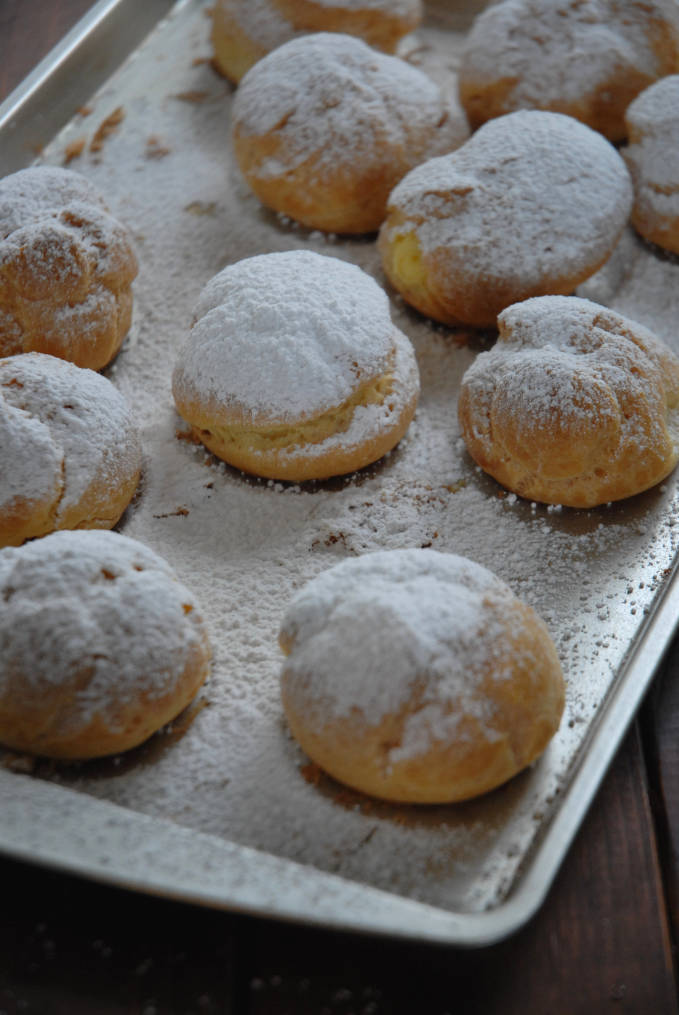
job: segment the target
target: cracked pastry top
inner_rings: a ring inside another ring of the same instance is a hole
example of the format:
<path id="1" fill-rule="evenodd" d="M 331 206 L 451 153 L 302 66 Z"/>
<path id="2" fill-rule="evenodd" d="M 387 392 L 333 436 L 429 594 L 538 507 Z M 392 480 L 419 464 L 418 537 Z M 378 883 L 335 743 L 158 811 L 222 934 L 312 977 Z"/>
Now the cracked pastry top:
<path id="1" fill-rule="evenodd" d="M 565 113 L 580 120 L 615 142 L 627 136 L 624 118 L 626 107 L 639 93 L 661 77 L 679 71 L 679 8 L 675 0 L 503 0 L 479 14 L 464 45 L 459 75 L 459 96 L 474 128 L 490 119 L 523 108 L 545 109 Z"/>
<path id="2" fill-rule="evenodd" d="M 413 417 L 419 393 L 419 375 L 411 342 L 392 323 L 386 294 L 369 275 L 353 264 L 304 250 L 259 255 L 228 266 L 208 283 L 198 301 L 192 331 L 178 357 L 173 376 L 173 394 L 179 414 L 190 424 L 193 433 L 210 451 L 238 469 L 264 477 L 296 481 L 325 478 L 350 472 L 376 461 L 399 442 Z"/>
<path id="3" fill-rule="evenodd" d="M 132 282 L 138 271 L 129 231 L 109 213 L 99 192 L 88 180 L 71 170 L 42 166 L 22 170 L 0 180 L 0 357 L 29 352 L 44 352 L 92 369 L 101 369 L 116 355 L 130 328 L 132 312 Z"/>
<path id="4" fill-rule="evenodd" d="M 361 41 L 346 35 L 323 33 L 301 37 L 273 51 L 248 72 L 234 98 L 232 124 L 235 156 L 247 182 L 263 204 L 311 228 L 340 233 L 374 232 L 384 219 L 389 193 L 407 172 L 422 161 L 455 149 L 470 135 L 464 115 L 423 72 L 400 59 L 377 52 Z"/>
<path id="5" fill-rule="evenodd" d="M 564 297 L 541 297 L 516 304 L 499 315 L 499 341 L 489 352 L 481 353 L 463 376 L 458 407 L 463 436 L 472 459 L 506 488 L 530 500 L 586 508 L 635 495 L 659 483 L 673 470 L 679 459 L 679 358 L 644 327 L 613 311 L 586 300 Z"/>
<path id="6" fill-rule="evenodd" d="M 222 74 L 237 84 L 251 66 L 272 50 L 306 33 L 321 32 L 339 32 L 359 37 L 372 46 L 389 53 L 395 52 L 400 39 L 418 26 L 422 16 L 422 0 L 216 0 L 212 13 L 212 39 L 215 65 Z"/>
<path id="7" fill-rule="evenodd" d="M 679 255 L 679 73 L 661 80 L 643 92 L 629 107 L 626 114 L 630 145 L 623 151 L 634 185 L 634 204 L 631 217 L 632 224 L 644 238 L 674 253 Z"/>
<path id="8" fill-rule="evenodd" d="M 460 556 L 421 549 L 379 551 L 348 559 L 317 576 L 296 594 L 282 619 L 279 640 L 286 657 L 281 674 L 282 707 L 294 736 L 311 759 L 337 780 L 375 797 L 407 803 L 450 803 L 485 793 L 509 779 L 539 756 L 558 727 L 564 705 L 564 684 L 559 660 L 547 628 L 531 607 L 519 600 L 506 584 L 482 566 Z"/>
<path id="9" fill-rule="evenodd" d="M 56 529 L 91 528 L 111 528 L 116 524 L 137 489 L 141 467 L 141 448 L 137 428 L 126 401 L 109 380 L 94 372 L 45 354 L 31 353 L 0 359 L 0 546 L 19 545 L 28 539 L 44 535 Z"/>
<path id="10" fill-rule="evenodd" d="M 21 547 L 4 549 L 0 559 L 0 743 L 12 750 L 60 759 L 87 759 L 118 753 L 138 745 L 180 713 L 190 702 L 209 673 L 210 650 L 204 622 L 196 598 L 176 577 L 169 565 L 149 548 L 136 541 L 113 532 L 71 531 L 55 533 Z"/>
<path id="11" fill-rule="evenodd" d="M 404 299 L 423 313 L 446 324 L 494 327 L 498 313 L 513 303 L 533 296 L 570 293 L 608 259 L 628 218 L 632 202 L 632 184 L 623 159 L 606 139 L 571 117 L 549 112 L 521 111 L 489 121 L 454 153 L 429 160 L 411 171 L 392 192 L 378 240 L 385 272 Z"/>

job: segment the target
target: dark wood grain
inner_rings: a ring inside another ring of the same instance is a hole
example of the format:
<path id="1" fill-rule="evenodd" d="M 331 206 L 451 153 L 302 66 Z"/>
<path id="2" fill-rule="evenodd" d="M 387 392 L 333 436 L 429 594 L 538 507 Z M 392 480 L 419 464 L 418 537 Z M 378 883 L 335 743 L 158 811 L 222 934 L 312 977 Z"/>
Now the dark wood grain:
<path id="1" fill-rule="evenodd" d="M 92 0 L 0 0 L 0 100 L 4 99 L 92 5 Z"/>
<path id="2" fill-rule="evenodd" d="M 650 783 L 668 911 L 675 952 L 679 941 L 679 642 L 675 639 L 652 690 L 642 714 L 644 741 L 650 779 Z"/>
<path id="3" fill-rule="evenodd" d="M 639 771 L 642 764 L 638 734 L 633 730 L 619 756 L 538 918 L 513 938 L 497 946 L 475 952 L 354 940 L 287 931 L 259 922 L 248 927 L 252 1015 L 287 1011 L 308 1015 L 327 1008 L 328 1013 L 360 1011 L 365 997 L 374 1004 L 374 1012 L 455 1013 L 464 998 L 463 1013 L 557 1013 L 565 1015 L 592 1015 L 605 1012 L 668 1013 L 677 1011 L 672 964 L 648 800 L 640 788 Z"/>
<path id="4" fill-rule="evenodd" d="M 455 1012 L 513 1015 L 591 1015 L 602 1012 L 660 1015 L 677 1011 L 670 935 L 679 924 L 679 678 L 679 649 L 675 649 L 644 713 L 644 739 L 651 769 L 650 800 L 639 733 L 636 727 L 621 750 L 538 918 L 508 942 L 477 952 L 417 946 L 290 927 L 134 895 L 6 860 L 0 861 L 0 1012 L 43 1015 L 200 1015 L 215 1012 L 240 1015 L 387 1015 L 442 1015 Z M 90 5 L 89 0 L 0 0 L 0 98 L 7 94 Z M 666 897 L 673 922 L 667 923 Z"/>
<path id="5" fill-rule="evenodd" d="M 3 904 L 0 922 L 0 1011 L 33 1015 L 96 1015 L 134 1012 L 147 1015 L 192 1012 L 196 1015 L 238 1012 L 233 1002 L 235 975 L 233 931 L 236 919 L 225 914 L 185 907 L 150 897 L 138 896 L 6 860 L 0 866 Z"/>
<path id="6" fill-rule="evenodd" d="M 636 729 L 624 746 L 539 916 L 513 938 L 494 947 L 473 952 L 392 942 L 281 925 L 135 895 L 9 861 L 0 862 L 3 904 L 0 913 L 0 1010 L 48 1015 L 75 1015 L 141 1013 L 147 1015 L 198 1015 L 215 1012 L 243 1015 L 389 1015 L 443 1015 L 447 1012 L 513 1015 L 590 1015 L 609 1012 L 668 1015 L 677 1011 L 672 964 L 648 801 L 640 786 L 641 753 Z"/>

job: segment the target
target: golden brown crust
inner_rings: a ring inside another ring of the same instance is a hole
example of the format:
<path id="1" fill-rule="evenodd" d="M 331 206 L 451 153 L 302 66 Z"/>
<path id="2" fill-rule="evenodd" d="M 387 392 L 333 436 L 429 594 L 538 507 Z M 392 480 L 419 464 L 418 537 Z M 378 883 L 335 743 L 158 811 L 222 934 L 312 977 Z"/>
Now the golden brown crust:
<path id="1" fill-rule="evenodd" d="M 629 145 L 623 152 L 634 183 L 635 198 L 630 221 L 641 237 L 679 255 L 679 73 L 662 79 L 639 96 L 626 112 L 626 121 L 629 133 Z"/>
<path id="2" fill-rule="evenodd" d="M 102 369 L 116 355 L 130 327 L 132 301 L 131 284 L 139 269 L 128 230 L 111 216 L 91 184 L 74 172 L 48 167 L 37 167 L 14 174 L 0 181 L 0 357 L 29 352 L 43 352 L 95 370 Z"/>
<path id="3" fill-rule="evenodd" d="M 674 254 L 679 254 L 679 216 L 658 215 L 650 212 L 647 206 L 636 205 L 630 220 L 633 226 L 640 235 L 650 242 Z"/>
<path id="4" fill-rule="evenodd" d="M 216 456 L 242 471 L 267 478 L 298 482 L 328 478 L 353 472 L 377 461 L 396 446 L 406 432 L 415 413 L 419 395 L 419 377 L 412 347 L 405 337 L 396 332 L 393 368 L 362 387 L 347 402 L 319 416 L 283 423 L 269 420 L 258 426 L 243 422 L 241 412 L 229 414 L 226 406 L 188 398 L 175 385 L 175 401 L 179 414 L 190 423 L 193 435 Z"/>
<path id="5" fill-rule="evenodd" d="M 468 117 L 472 129 L 476 129 L 489 120 L 514 111 L 518 108 L 531 108 L 547 110 L 571 116 L 600 133 L 614 143 L 622 141 L 626 138 L 624 115 L 628 106 L 638 94 L 656 79 L 638 70 L 630 69 L 612 77 L 602 83 L 600 91 L 580 99 L 541 101 L 538 96 L 530 103 L 520 105 L 510 100 L 516 82 L 515 78 L 502 79 L 484 88 L 470 73 L 460 80 L 459 91 L 460 101 Z M 668 65 L 676 68 L 676 60 Z"/>
<path id="6" fill-rule="evenodd" d="M 556 0 L 536 5 L 532 0 L 506 0 L 482 13 L 469 36 L 459 74 L 459 98 L 474 129 L 493 118 L 527 107 L 569 114 L 617 143 L 626 137 L 625 111 L 634 98 L 657 79 L 679 70 L 679 15 L 675 4 L 657 0 L 646 3 L 615 0 L 588 0 L 584 4 Z"/>
<path id="7" fill-rule="evenodd" d="M 679 359 L 643 327 L 585 300 L 545 297 L 512 306 L 499 317 L 500 338 L 493 351 L 481 355 L 463 377 L 458 406 L 459 420 L 468 451 L 477 463 L 507 488 L 530 500 L 576 507 L 589 507 L 634 495 L 657 484 L 673 470 L 679 458 Z"/>
<path id="8" fill-rule="evenodd" d="M 125 477 L 119 488 L 113 488 L 100 476 L 95 478 L 83 498 L 68 509 L 58 513 L 58 503 L 63 490 L 56 478 L 51 490 L 38 501 L 17 497 L 8 508 L 0 509 L 0 547 L 19 546 L 29 540 L 44 536 L 54 531 L 66 529 L 113 529 L 129 505 L 139 484 L 140 466 Z"/>
<path id="9" fill-rule="evenodd" d="M 141 472 L 141 445 L 136 425 L 127 404 L 109 381 L 97 374 L 51 356 L 33 353 L 0 359 L 0 546 L 15 546 L 58 529 L 112 528 L 126 509 L 137 488 Z"/>
<path id="10" fill-rule="evenodd" d="M 140 692 L 135 699 L 119 703 L 104 719 L 99 713 L 87 722 L 74 728 L 63 726 L 63 717 L 68 714 L 70 704 L 80 688 L 87 685 L 92 675 L 92 669 L 84 666 L 72 676 L 69 682 L 50 689 L 48 693 L 42 688 L 37 698 L 27 697 L 19 673 L 10 694 L 0 702 L 0 743 L 12 750 L 62 760 L 86 760 L 118 754 L 138 746 L 171 721 L 189 705 L 208 676 L 210 668 L 208 642 L 205 634 L 203 643 L 192 650 L 181 672 L 177 674 L 171 690 L 159 697 Z"/>
<path id="11" fill-rule="evenodd" d="M 271 0 L 274 7 L 298 29 L 311 32 L 330 31 L 358 36 L 372 46 L 389 53 L 394 53 L 401 38 L 418 27 L 422 14 L 422 7 L 418 0 L 397 5 L 388 2 L 345 6 L 338 0 L 334 6 L 309 0 Z"/>
<path id="12" fill-rule="evenodd" d="M 495 276 L 491 280 L 480 269 L 475 283 L 468 280 L 469 259 L 464 247 L 438 248 L 431 251 L 422 251 L 416 229 L 426 221 L 423 217 L 407 220 L 397 208 L 390 215 L 377 240 L 385 274 L 393 286 L 408 303 L 424 315 L 451 327 L 494 328 L 499 313 L 513 303 L 549 292 L 555 295 L 569 295 L 605 263 L 610 255 L 610 249 L 597 260 L 588 260 L 586 266 L 579 263 L 569 270 L 564 262 L 559 273 L 535 281 Z"/>
<path id="13" fill-rule="evenodd" d="M 408 690 L 399 706 L 378 719 L 368 718 L 360 703 L 335 715 L 319 696 L 308 631 L 281 638 L 281 648 L 291 656 L 282 669 L 281 684 L 283 707 L 293 735 L 310 758 L 333 777 L 358 790 L 386 800 L 409 803 L 451 803 L 474 797 L 497 787 L 531 764 L 543 751 L 559 725 L 564 706 L 564 682 L 556 650 L 544 624 L 531 608 L 518 600 L 506 589 L 487 592 L 478 607 L 480 616 L 485 619 L 478 637 L 488 643 L 471 661 L 452 638 L 445 656 L 439 648 L 433 673 L 413 671 Z M 462 670 L 465 675 L 458 695 L 446 697 L 432 688 Z M 366 657 L 364 681 L 380 681 L 380 663 Z M 429 712 L 430 720 L 420 723 L 413 747 L 412 724 Z M 393 632 L 394 639 L 404 638 L 404 628 L 399 625 Z M 395 589 L 394 601 L 403 604 L 403 592 Z M 297 667 L 295 653 L 302 652 L 305 662 Z M 420 632 L 414 627 L 409 634 L 416 641 Z M 407 655 L 417 657 L 417 647 L 410 648 Z M 326 664 L 320 657 L 316 663 L 321 670 Z M 329 642 L 324 637 L 323 647 L 328 652 Z M 370 576 L 362 578 L 370 589 Z M 412 555 L 421 551 L 396 551 Z M 391 618 L 399 616 L 396 605 Z"/>
<path id="14" fill-rule="evenodd" d="M 6 553 L 0 560 L 0 597 L 5 605 L 0 621 L 0 742 L 10 749 L 58 759 L 86 759 L 116 754 L 136 746 L 179 714 L 190 702 L 209 673 L 210 650 L 204 622 L 192 593 L 178 582 L 166 563 L 142 544 L 110 532 L 60 532 Z"/>
<path id="15" fill-rule="evenodd" d="M 234 131 L 234 150 L 239 167 L 252 191 L 265 206 L 285 215 L 308 228 L 339 234 L 362 234 L 376 231 L 384 220 L 388 196 L 395 185 L 411 167 L 401 167 L 393 162 L 379 166 L 361 166 L 360 160 L 351 167 L 334 167 L 330 178 L 320 181 L 307 164 L 295 169 L 285 169 L 286 159 L 279 136 L 256 137 L 242 134 L 236 124 Z M 258 169 L 269 158 L 276 159 L 284 170 L 273 178 L 258 175 Z"/>
<path id="16" fill-rule="evenodd" d="M 569 116 L 533 110 L 493 119 L 453 153 L 429 160 L 409 172 L 390 195 L 387 215 L 380 232 L 378 243 L 386 276 L 405 299 L 419 311 L 445 324 L 493 327 L 498 313 L 514 302 L 545 294 L 567 295 L 608 259 L 626 222 L 632 202 L 632 185 L 623 160 L 605 139 Z"/>
<path id="17" fill-rule="evenodd" d="M 245 77 L 234 100 L 232 127 L 235 157 L 247 182 L 262 203 L 310 228 L 343 234 L 377 231 L 385 216 L 389 194 L 406 173 L 425 159 L 454 150 L 467 139 L 469 132 L 463 115 L 444 98 L 439 88 L 420 71 L 397 58 L 376 53 L 360 40 L 342 35 L 324 33 L 295 39 L 260 61 Z"/>
<path id="18" fill-rule="evenodd" d="M 235 15 L 235 11 L 239 5 L 230 0 L 217 0 L 213 6 L 212 19 L 211 40 L 214 52 L 214 64 L 217 70 L 234 84 L 238 84 L 247 71 L 270 50 L 267 47 L 258 43 L 243 28 Z"/>
<path id="19" fill-rule="evenodd" d="M 422 12 L 420 0 L 403 3 L 400 11 L 394 11 L 387 0 L 383 3 L 368 5 L 364 8 L 346 8 L 339 2 L 335 7 L 316 3 L 311 0 L 258 0 L 258 10 L 254 10 L 253 0 L 216 0 L 213 7 L 212 32 L 211 36 L 216 68 L 236 85 L 248 70 L 271 50 L 302 33 L 324 31 L 345 33 L 362 38 L 370 45 L 388 53 L 393 53 L 402 37 L 415 29 L 421 20 Z"/>

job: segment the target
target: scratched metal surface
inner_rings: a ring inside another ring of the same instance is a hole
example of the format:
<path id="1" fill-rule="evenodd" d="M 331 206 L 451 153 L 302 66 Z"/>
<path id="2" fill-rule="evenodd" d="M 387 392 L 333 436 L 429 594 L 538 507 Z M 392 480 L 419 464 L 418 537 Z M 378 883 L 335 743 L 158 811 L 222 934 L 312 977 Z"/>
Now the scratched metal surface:
<path id="1" fill-rule="evenodd" d="M 253 482 L 179 440 L 168 388 L 174 350 L 183 338 L 197 291 L 222 265 L 265 250 L 308 248 L 356 262 L 384 283 L 373 239 L 338 239 L 303 230 L 261 209 L 233 168 L 227 135 L 231 88 L 209 68 L 205 3 L 184 0 L 143 43 L 151 18 L 139 25 L 132 0 L 105 0 L 72 34 L 64 48 L 0 109 L 0 170 L 7 173 L 31 162 L 37 137 L 44 161 L 58 164 L 84 140 L 82 154 L 70 164 L 100 185 L 114 210 L 134 228 L 141 260 L 133 333 L 108 375 L 136 405 L 143 428 L 146 466 L 142 491 L 121 530 L 152 545 L 200 595 L 215 648 L 214 672 L 196 717 L 180 737 L 167 733 L 126 757 L 67 769 L 39 763 L 28 773 L 0 769 L 0 848 L 10 854 L 153 892 L 292 920 L 472 946 L 496 940 L 523 923 L 540 903 L 673 632 L 679 597 L 675 581 L 677 496 L 674 479 L 630 501 L 586 512 L 552 510 L 509 497 L 472 465 L 459 441 L 454 406 L 460 376 L 490 336 L 470 336 L 433 326 L 392 297 L 393 318 L 415 343 L 423 380 L 422 401 L 410 435 L 387 461 L 354 477 L 304 488 Z M 331 780 L 305 780 L 303 758 L 284 730 L 277 693 L 276 621 L 295 586 L 349 553 L 425 544 L 471 556 L 498 572 L 545 617 L 559 649 L 568 683 L 566 714 L 560 731 L 539 763 L 493 794 L 457 807 L 411 808 L 382 804 L 341 792 Z M 425 24 L 403 53 L 452 89 L 460 41 L 479 5 L 429 4 Z M 676 282 L 677 267 L 626 235 L 623 253 L 636 275 Z M 633 309 L 636 289 L 614 265 L 588 285 L 588 295 Z M 97 153 L 87 148 L 96 127 L 120 106 L 125 118 Z M 128 60 L 101 88 L 100 56 L 114 51 Z M 644 292 L 639 319 L 653 327 L 655 307 Z M 153 18 L 163 16 L 167 3 L 156 3 Z M 675 310 L 664 305 L 661 325 Z"/>

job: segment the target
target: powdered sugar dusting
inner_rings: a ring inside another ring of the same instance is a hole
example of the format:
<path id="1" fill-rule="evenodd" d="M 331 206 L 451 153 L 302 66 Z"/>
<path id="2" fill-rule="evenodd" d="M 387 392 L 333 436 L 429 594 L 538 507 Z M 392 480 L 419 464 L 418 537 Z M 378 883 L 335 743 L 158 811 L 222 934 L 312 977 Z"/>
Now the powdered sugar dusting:
<path id="1" fill-rule="evenodd" d="M 52 439 L 48 425 L 7 405 L 3 397 L 1 404 L 0 421 L 0 511 L 7 514 L 19 499 L 30 504 L 36 504 L 47 499 L 57 504 L 63 488 L 62 469 L 63 455 Z"/>
<path id="2" fill-rule="evenodd" d="M 365 170 L 394 162 L 403 165 L 403 172 L 416 162 L 456 147 L 468 134 L 465 121 L 450 111 L 438 86 L 421 71 L 399 59 L 376 52 L 359 39 L 342 34 L 322 33 L 292 41 L 258 62 L 243 79 L 234 100 L 234 127 L 243 137 L 260 137 L 273 132 L 279 149 L 259 164 L 248 168 L 253 175 L 263 178 L 281 175 L 313 161 L 313 174 L 337 173 L 339 167 L 359 163 Z"/>
<path id="3" fill-rule="evenodd" d="M 676 405 L 679 362 L 675 362 L 675 377 L 669 376 L 667 353 L 655 336 L 642 327 L 583 299 L 564 297 L 542 297 L 521 302 L 505 310 L 499 317 L 500 339 L 491 351 L 479 355 L 462 380 L 472 395 L 475 419 L 513 416 L 525 438 L 531 430 L 553 429 L 555 440 L 569 439 L 574 446 L 569 453 L 575 461 L 581 452 L 584 463 L 594 454 L 593 444 L 600 448 L 609 469 L 625 457 L 628 463 L 665 445 L 667 404 Z M 549 471 L 554 463 L 542 460 L 536 467 Z M 634 413 L 629 406 L 640 407 Z"/>
<path id="4" fill-rule="evenodd" d="M 305 26 L 296 22 L 284 13 L 285 9 L 274 0 L 216 0 L 217 5 L 222 7 L 227 14 L 232 17 L 245 34 L 257 44 L 268 50 L 272 50 L 305 32 Z M 415 20 L 421 12 L 421 0 L 311 0 L 314 6 L 321 9 L 330 8 L 335 12 L 340 11 L 354 12 L 364 10 L 383 12 L 392 16 Z"/>
<path id="5" fill-rule="evenodd" d="M 93 123 L 121 105 L 129 112 L 116 134 L 109 137 L 98 162 L 86 155 L 78 166 L 105 194 L 116 214 L 134 226 L 142 267 L 135 289 L 138 312 L 132 340 L 116 361 L 110 376 L 136 406 L 144 428 L 145 484 L 138 504 L 125 518 L 124 530 L 165 557 L 202 603 L 214 650 L 213 675 L 204 692 L 209 702 L 180 740 L 161 735 L 123 759 L 70 769 L 38 768 L 37 774 L 139 812 L 301 862 L 307 884 L 319 869 L 464 913 L 494 906 L 508 893 L 537 836 L 545 828 L 574 760 L 586 746 L 588 736 L 677 548 L 678 512 L 674 480 L 629 502 L 584 512 L 549 510 L 506 495 L 468 459 L 461 440 L 454 410 L 460 378 L 485 341 L 433 326 L 392 300 L 393 321 L 416 345 L 423 395 L 406 438 L 382 463 L 347 479 L 301 486 L 248 480 L 193 445 L 175 438 L 179 421 L 171 406 L 170 377 L 177 349 L 184 343 L 201 289 L 224 265 L 268 251 L 313 250 L 356 263 L 380 281 L 384 281 L 373 242 L 331 239 L 296 228 L 263 211 L 242 182 L 228 154 L 230 89 L 194 58 L 209 56 L 208 25 L 198 4 L 178 5 L 171 19 L 94 102 Z M 497 793 L 463 806 L 423 810 L 379 804 L 339 793 L 331 780 L 308 781 L 305 757 L 287 736 L 278 694 L 281 656 L 275 641 L 282 614 L 293 595 L 307 581 L 345 557 L 425 545 L 470 557 L 495 572 L 544 617 L 557 644 L 568 682 L 566 713 L 560 730 L 540 762 Z M 622 259 L 620 288 L 607 288 L 614 301 L 641 298 L 642 322 L 655 330 L 652 293 L 661 296 L 668 327 L 677 286 L 665 269 L 679 270 L 644 248 L 639 260 Z M 421 65 L 446 70 L 460 52 L 461 36 L 441 29 L 443 14 L 421 32 Z M 83 134 L 80 117 L 46 152 L 47 161 L 61 163 L 66 145 Z M 151 134 L 170 150 L 162 159 L 145 157 Z M 200 104 L 179 103 L 172 96 L 193 89 L 207 93 Z"/>
<path id="6" fill-rule="evenodd" d="M 389 382 L 388 395 L 383 400 L 356 405 L 347 428 L 331 435 L 322 441 L 305 445 L 296 444 L 280 452 L 280 459 L 320 459 L 336 450 L 358 449 L 368 441 L 375 439 L 382 433 L 389 431 L 411 403 L 414 396 L 419 390 L 419 373 L 413 348 L 408 338 L 397 329 L 393 329 L 394 356 L 389 365 Z"/>
<path id="7" fill-rule="evenodd" d="M 76 674 L 90 672 L 89 680 L 77 682 L 70 715 L 63 721 L 77 728 L 97 715 L 113 730 L 120 705 L 146 694 L 152 699 L 166 694 L 201 641 L 202 635 L 195 597 L 177 581 L 169 566 L 147 547 L 117 534 L 99 531 L 58 532 L 17 549 L 5 549 L 0 556 L 0 599 L 4 600 L 0 621 L 0 697 L 16 692 L 16 672 L 23 674 L 28 698 L 74 680 Z"/>
<path id="8" fill-rule="evenodd" d="M 36 501 L 52 494 L 56 526 L 66 511 L 80 502 L 94 482 L 115 490 L 141 467 L 141 451 L 137 429 L 126 401 L 107 378 L 54 357 L 31 353 L 0 360 L 0 426 L 4 435 L 0 445 L 0 510 L 8 511 L 16 500 Z"/>
<path id="9" fill-rule="evenodd" d="M 10 264 L 27 247 L 36 246 L 36 255 L 30 262 L 33 269 L 41 255 L 44 261 L 44 275 L 53 293 L 55 280 L 60 285 L 78 283 L 78 276 L 92 273 L 103 279 L 108 279 L 112 272 L 120 267 L 122 246 L 127 246 L 127 231 L 108 212 L 101 196 L 91 182 L 77 173 L 62 168 L 40 166 L 23 170 L 0 180 L 0 265 Z M 33 299 L 47 294 L 31 292 L 24 294 Z M 90 264 L 83 263 L 83 255 L 77 250 L 81 245 Z"/>
<path id="10" fill-rule="evenodd" d="M 296 36 L 297 32 L 291 22 L 280 13 L 271 0 L 216 0 L 217 5 L 222 7 L 248 37 L 254 40 L 267 50 L 273 49 L 287 42 Z"/>
<path id="11" fill-rule="evenodd" d="M 294 698 L 297 682 L 305 686 L 304 699 L 312 699 L 311 711 L 327 720 L 349 716 L 357 708 L 368 723 L 375 726 L 388 714 L 398 713 L 411 702 L 415 687 L 420 683 L 423 700 L 439 708 L 456 704 L 482 722 L 487 716 L 483 696 L 478 694 L 478 685 L 503 633 L 497 617 L 497 598 L 512 601 L 512 592 L 489 572 L 465 558 L 423 550 L 403 550 L 371 554 L 342 562 L 309 583 L 291 602 L 281 624 L 281 636 L 293 645 L 284 669 L 285 684 Z M 503 662 L 499 664 L 495 680 L 506 676 Z M 420 751 L 426 751 L 429 739 L 419 736 Z"/>
<path id="12" fill-rule="evenodd" d="M 655 231 L 674 228 L 679 233 L 679 73 L 662 79 L 642 93 L 628 108 L 626 116 L 630 131 L 630 143 L 624 153 L 635 187 L 635 216 L 638 221 Z M 675 238 L 674 251 L 679 243 Z"/>
<path id="13" fill-rule="evenodd" d="M 181 397 L 219 404 L 247 419 L 282 421 L 306 419 L 343 404 L 359 386 L 385 372 L 393 352 L 393 330 L 386 295 L 370 277 L 354 265 L 306 250 L 258 256 L 229 267 L 208 283 L 197 303 L 191 336 L 180 355 L 173 382 Z"/>
<path id="14" fill-rule="evenodd" d="M 528 111 L 515 113 L 489 122 L 455 153 L 430 160 L 409 173 L 393 191 L 388 205 L 406 218 L 403 225 L 384 224 L 389 237 L 414 228 L 421 246 L 427 252 L 448 248 L 460 253 L 457 280 L 461 290 L 480 276 L 529 285 L 575 273 L 588 264 L 597 264 L 605 257 L 628 218 L 632 199 L 631 183 L 622 159 L 605 139 L 573 119 L 556 113 Z"/>
<path id="15" fill-rule="evenodd" d="M 130 285 L 138 270 L 128 230 L 109 214 L 96 188 L 85 178 L 67 169 L 41 166 L 19 171 L 0 180 L 0 301 L 4 306 L 0 318 L 0 352 L 5 355 L 45 349 L 74 362 L 100 367 L 107 363 L 124 339 L 129 323 L 131 304 Z"/>
<path id="16" fill-rule="evenodd" d="M 461 74 L 482 85 L 500 82 L 507 85 L 506 108 L 564 108 L 564 103 L 580 101 L 605 89 L 613 79 L 627 75 L 645 75 L 649 81 L 669 71 L 657 42 L 652 19 L 674 19 L 674 35 L 679 42 L 679 17 L 669 4 L 631 0 L 504 0 L 479 15 L 465 44 Z"/>
<path id="17" fill-rule="evenodd" d="M 0 230 L 3 240 L 16 230 L 46 218 L 56 217 L 59 212 L 74 202 L 81 203 L 85 201 L 98 208 L 104 208 L 103 200 L 96 187 L 80 174 L 59 168 L 42 166 L 23 170 L 0 180 Z"/>

